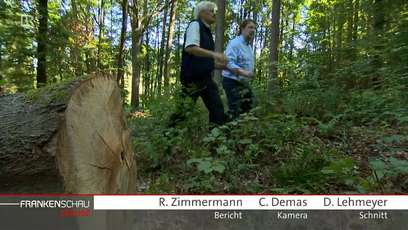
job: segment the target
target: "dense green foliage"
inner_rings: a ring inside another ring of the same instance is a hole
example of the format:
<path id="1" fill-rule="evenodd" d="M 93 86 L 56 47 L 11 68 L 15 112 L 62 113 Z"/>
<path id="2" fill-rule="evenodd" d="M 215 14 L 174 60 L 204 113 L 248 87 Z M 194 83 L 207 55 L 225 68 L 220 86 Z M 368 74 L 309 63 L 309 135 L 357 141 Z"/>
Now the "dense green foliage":
<path id="1" fill-rule="evenodd" d="M 190 115 L 190 119 L 176 129 L 168 129 L 164 125 L 174 101 L 159 97 L 150 104 L 146 111 L 146 117 L 132 119 L 131 123 L 135 128 L 135 144 L 139 159 L 140 177 L 148 181 L 145 192 L 214 193 L 402 193 L 408 192 L 408 147 L 407 66 L 408 31 L 407 20 L 407 5 L 400 2 L 386 5 L 381 26 L 373 25 L 371 20 L 377 17 L 374 5 L 367 1 L 312 1 L 307 6 L 307 17 L 300 23 L 297 15 L 294 22 L 304 26 L 296 26 L 294 31 L 284 31 L 281 54 L 279 87 L 271 94 L 264 92 L 265 82 L 262 74 L 268 61 L 262 54 L 257 58 L 258 70 L 261 74 L 253 85 L 257 90 L 258 106 L 253 112 L 208 133 L 206 122 L 207 113 L 202 105 Z M 360 4 L 358 22 L 347 4 Z M 291 36 L 296 36 L 298 45 L 291 44 Z M 294 11 L 286 12 L 289 21 Z M 346 29 L 351 29 L 351 35 L 346 35 Z"/>
<path id="2" fill-rule="evenodd" d="M 226 1 L 224 41 L 228 41 L 236 35 L 238 23 L 245 18 L 252 18 L 259 23 L 253 45 L 256 56 L 256 73 L 252 85 L 257 97 L 257 108 L 237 120 L 208 132 L 207 112 L 200 100 L 194 111 L 189 111 L 187 120 L 174 128 L 166 128 L 166 122 L 178 99 L 174 96 L 180 88 L 178 81 L 183 33 L 191 17 L 195 1 L 179 0 L 167 6 L 156 0 L 128 1 L 49 0 L 48 5 L 47 83 L 56 83 L 97 71 L 103 71 L 116 75 L 121 51 L 124 63 L 124 81 L 122 85 L 126 104 L 130 104 L 129 94 L 138 90 L 136 108 L 125 105 L 129 113 L 129 124 L 132 129 L 141 191 L 151 193 L 402 193 L 408 192 L 408 27 L 408 2 L 403 0 L 297 0 L 281 1 L 280 34 L 278 74 L 273 90 L 266 91 L 269 80 L 272 0 L 242 0 Z M 0 92 L 28 91 L 27 96 L 35 97 L 37 55 L 38 9 L 36 1 L 5 0 L 0 2 Z M 123 50 L 119 50 L 123 3 L 129 4 Z M 171 14 L 170 6 L 174 8 L 174 26 L 170 26 Z M 170 77 L 166 81 L 166 66 Z"/>
<path id="3" fill-rule="evenodd" d="M 144 116 L 133 118 L 131 122 L 135 135 L 134 140 L 139 169 L 139 177 L 145 182 L 149 182 L 146 192 L 206 193 L 210 192 L 243 193 L 329 193 L 405 192 L 408 188 L 408 165 L 406 147 L 408 142 L 406 112 L 401 112 L 405 107 L 396 106 L 374 111 L 372 95 L 353 94 L 348 97 L 337 97 L 332 88 L 321 88 L 310 90 L 295 90 L 288 87 L 274 95 L 272 100 L 260 91 L 258 106 L 252 113 L 244 115 L 237 120 L 208 132 L 206 121 L 207 114 L 202 104 L 190 115 L 190 119 L 175 129 L 165 127 L 165 121 L 172 104 L 167 103 L 163 98 L 152 104 L 149 111 Z"/>

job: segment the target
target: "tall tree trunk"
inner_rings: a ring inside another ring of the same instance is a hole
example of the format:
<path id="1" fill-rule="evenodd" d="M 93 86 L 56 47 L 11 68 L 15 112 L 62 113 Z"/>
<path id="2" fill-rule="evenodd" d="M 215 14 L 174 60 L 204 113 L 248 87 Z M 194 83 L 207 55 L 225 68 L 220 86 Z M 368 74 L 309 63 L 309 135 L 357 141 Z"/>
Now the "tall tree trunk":
<path id="1" fill-rule="evenodd" d="M 282 48 L 282 44 L 284 40 L 284 33 L 283 33 L 286 26 L 285 23 L 284 19 L 286 18 L 287 20 L 287 17 L 285 17 L 285 5 L 281 3 L 280 15 L 279 28 L 280 31 L 279 34 L 280 37 L 278 47 L 278 53 Z"/>
<path id="2" fill-rule="evenodd" d="M 270 62 L 271 60 L 270 68 L 269 85 L 268 85 L 270 93 L 276 86 L 274 85 L 277 84 L 278 71 L 277 67 L 278 61 L 278 53 L 279 37 L 279 33 L 280 11 L 280 0 L 273 0 L 272 13 L 271 37 L 270 46 Z"/>
<path id="3" fill-rule="evenodd" d="M 152 88 L 153 95 L 155 95 L 157 94 L 158 82 L 159 68 L 160 50 L 160 38 L 159 40 L 160 34 L 160 23 L 158 20 L 156 27 L 155 45 L 156 55 L 155 63 L 156 65 L 156 75 L 153 79 L 153 90 Z"/>
<path id="4" fill-rule="evenodd" d="M 296 20 L 296 15 L 297 17 L 296 13 L 293 12 L 292 16 L 292 20 L 291 37 L 290 41 L 289 56 L 289 60 L 293 60 L 294 41 L 295 36 Z"/>
<path id="5" fill-rule="evenodd" d="M 38 0 L 39 22 L 37 42 L 38 43 L 37 48 L 37 87 L 40 87 L 45 85 L 47 81 L 47 73 L 46 71 L 47 67 L 46 63 L 47 51 L 47 43 L 48 35 L 47 31 L 48 23 L 48 0 Z"/>
<path id="6" fill-rule="evenodd" d="M 373 41 L 374 54 L 371 61 L 371 64 L 374 69 L 372 77 L 372 83 L 375 88 L 381 87 L 380 86 L 382 76 L 380 74 L 377 70 L 383 66 L 383 59 L 380 54 L 384 48 L 384 37 L 385 19 L 385 15 L 386 5 L 385 7 L 386 2 L 383 0 L 374 0 L 373 10 L 374 8 L 373 15 L 374 21 L 373 21 L 374 43 Z"/>
<path id="7" fill-rule="evenodd" d="M 100 0 L 101 2 L 100 7 L 98 10 L 98 26 L 99 31 L 98 38 L 97 57 L 97 66 L 100 70 L 101 66 L 101 56 L 102 42 L 104 31 L 104 17 L 105 19 L 104 13 L 105 15 L 104 6 L 104 0 Z"/>
<path id="8" fill-rule="evenodd" d="M 225 27 L 224 29 L 225 11 L 225 0 L 218 0 L 217 3 L 217 9 L 218 7 L 216 18 L 216 26 L 215 45 L 215 51 L 220 52 L 222 52 L 224 47 L 224 33 Z M 221 71 L 216 69 L 215 73 L 215 77 L 216 81 L 220 81 L 221 75 Z"/>
<path id="9" fill-rule="evenodd" d="M 177 47 L 175 60 L 176 66 L 181 66 L 181 57 L 182 45 L 179 44 L 179 42 L 177 42 Z M 181 31 L 180 27 L 181 23 L 181 20 L 176 20 L 178 21 L 177 32 L 177 41 L 180 41 L 181 37 Z M 176 83 L 178 83 L 179 77 L 178 77 L 180 73 L 180 68 L 176 68 Z"/>
<path id="10" fill-rule="evenodd" d="M 157 76 L 157 81 L 158 85 L 157 92 L 158 95 L 161 95 L 162 86 L 163 70 L 164 56 L 164 52 L 166 37 L 167 18 L 168 14 L 168 6 L 167 3 L 164 9 L 163 15 L 162 34 L 160 45 L 160 52 L 158 63 L 159 72 Z"/>
<path id="11" fill-rule="evenodd" d="M 146 28 L 144 41 L 145 43 L 146 51 L 146 55 L 145 57 L 143 66 L 144 66 L 143 82 L 144 92 L 143 92 L 145 100 L 150 96 L 149 92 L 150 82 L 150 75 L 151 77 L 150 70 L 150 49 L 149 45 L 150 43 L 149 32 L 149 28 Z M 148 11 L 148 1 L 145 0 L 143 4 L 144 13 Z"/>
<path id="12" fill-rule="evenodd" d="M 150 40 L 149 35 L 149 31 L 147 28 L 145 35 L 145 40 L 144 38 L 146 49 L 146 55 L 144 65 L 145 69 L 144 76 L 144 92 L 145 98 L 149 98 L 150 96 L 150 87 L 151 81 L 150 76 L 150 46 L 149 48 Z"/>
<path id="13" fill-rule="evenodd" d="M 347 42 L 349 46 L 353 39 L 353 22 L 354 24 L 353 17 L 354 13 L 353 11 L 354 9 L 353 4 L 353 0 L 348 0 L 347 7 L 348 16 L 347 19 Z"/>
<path id="14" fill-rule="evenodd" d="M 343 44 L 342 46 L 343 40 L 343 29 L 345 21 L 345 15 L 344 11 L 345 11 L 344 3 L 340 3 L 338 6 L 338 7 L 335 8 L 338 16 L 336 34 L 336 58 L 335 65 L 336 67 L 340 65 L 342 61 L 342 52 Z"/>
<path id="15" fill-rule="evenodd" d="M 259 43 L 261 46 L 260 57 L 262 57 L 265 51 L 264 50 L 265 46 L 266 48 L 265 36 L 266 38 L 266 28 L 261 29 L 259 33 L 260 34 Z M 259 83 L 261 83 L 263 78 L 262 76 L 263 72 L 262 70 L 263 66 L 263 62 L 257 62 L 257 67 L 255 71 L 257 71 L 257 73 L 256 75 Z"/>
<path id="16" fill-rule="evenodd" d="M 70 31 L 75 32 L 74 35 L 74 41 L 75 41 L 70 48 L 70 52 L 72 56 L 70 56 L 71 62 L 73 63 L 74 69 L 74 75 L 77 76 L 81 76 L 83 73 L 82 62 L 79 47 L 79 40 L 81 39 L 77 39 L 80 35 L 80 30 L 81 32 L 80 25 L 80 21 L 78 15 L 78 8 L 76 0 L 71 0 L 71 8 L 72 18 L 70 18 L 71 22 Z"/>
<path id="17" fill-rule="evenodd" d="M 280 34 L 281 36 L 279 46 L 279 52 L 277 53 L 281 53 L 283 54 L 288 52 L 289 48 L 289 44 L 288 33 L 284 33 L 284 31 L 289 31 L 288 26 L 289 28 L 289 15 L 285 15 L 283 14 L 281 18 L 286 18 L 283 20 L 281 20 L 280 27 Z M 282 74 L 283 79 L 286 79 L 287 75 L 288 68 L 284 68 Z M 282 12 L 285 7 L 283 5 L 282 10 Z"/>
<path id="18" fill-rule="evenodd" d="M 113 38 L 114 34 L 113 36 L 113 12 L 114 9 L 113 0 L 110 0 L 110 31 L 109 29 L 110 38 Z M 113 53 L 112 54 L 113 56 Z"/>
<path id="19" fill-rule="evenodd" d="M 353 43 L 354 39 L 354 25 L 355 21 L 354 20 L 355 12 L 354 1 L 352 0 L 348 0 L 347 5 L 347 13 L 348 11 L 347 20 L 347 43 L 346 45 L 347 49 L 344 54 L 345 58 L 348 62 L 349 63 L 355 59 L 355 52 L 356 54 L 355 44 Z"/>
<path id="20" fill-rule="evenodd" d="M 164 86 L 166 95 L 168 93 L 169 83 L 170 78 L 169 73 L 170 54 L 171 54 L 173 40 L 174 32 L 175 17 L 177 9 L 177 0 L 172 0 L 171 5 L 170 14 L 169 29 L 168 27 L 166 46 L 165 50 L 164 69 Z"/>
<path id="21" fill-rule="evenodd" d="M 354 41 L 357 40 L 358 36 L 358 31 L 359 15 L 359 11 L 360 9 L 359 4 L 359 0 L 355 0 L 354 6 L 354 10 L 353 23 L 354 21 L 353 30 L 353 39 Z"/>
<path id="22" fill-rule="evenodd" d="M 128 12 L 128 1 L 126 0 L 122 0 L 122 21 L 120 38 L 118 55 L 117 60 L 117 81 L 121 88 L 124 88 L 124 47 L 126 36 L 127 26 Z"/>
<path id="23" fill-rule="evenodd" d="M 328 37 L 329 45 L 328 43 L 329 51 L 329 61 L 328 59 L 329 65 L 329 72 L 332 72 L 334 68 L 334 56 L 333 51 L 335 46 L 334 43 L 335 45 L 334 39 L 335 23 L 334 19 L 332 23 L 331 24 L 331 20 L 328 20 Z M 330 17 L 328 18 L 330 19 Z"/>
<path id="24" fill-rule="evenodd" d="M 140 105 L 139 91 L 140 81 L 140 64 L 139 57 L 141 42 L 141 38 L 143 33 L 140 19 L 139 18 L 139 10 L 137 4 L 134 0 L 131 10 L 131 30 L 132 46 L 131 50 L 132 62 L 132 80 L 131 105 L 133 110 L 138 110 Z"/>
<path id="25" fill-rule="evenodd" d="M 93 21 L 91 17 L 91 14 L 85 14 L 84 18 L 85 18 L 84 22 L 82 22 L 86 24 L 84 28 L 85 32 L 84 38 L 86 43 L 89 43 L 93 41 L 94 35 L 94 28 Z M 91 73 L 95 71 L 96 69 L 96 62 L 95 58 L 90 49 L 86 49 L 85 52 L 86 71 L 87 73 Z M 86 12 L 91 12 L 91 7 L 90 5 L 86 5 Z"/>
<path id="26" fill-rule="evenodd" d="M 131 105 L 134 111 L 139 109 L 139 96 L 140 76 L 139 55 L 140 51 L 141 41 L 141 34 L 142 36 L 140 29 L 138 25 L 138 21 L 133 21 L 133 19 L 131 24 L 132 28 L 132 47 L 131 51 L 132 57 L 132 86 L 131 101 Z"/>
<path id="27" fill-rule="evenodd" d="M 145 6 L 145 9 L 142 9 L 142 13 L 139 12 L 138 4 L 136 0 L 133 0 L 131 6 L 130 14 L 132 34 L 132 47 L 131 51 L 132 55 L 132 89 L 131 104 L 134 110 L 139 109 L 139 97 L 140 75 L 140 63 L 139 56 L 142 39 L 143 34 L 147 28 L 153 16 L 158 14 L 162 9 L 157 8 L 160 6 L 160 0 L 156 9 L 150 12 Z M 144 0 L 144 5 L 146 6 L 148 0 Z M 165 4 L 164 7 L 168 7 L 168 4 Z"/>
<path id="28" fill-rule="evenodd" d="M 385 23 L 385 4 L 384 0 L 375 0 L 374 2 L 373 9 L 374 7 L 373 16 L 374 19 L 373 24 L 373 28 L 375 31 L 376 32 L 383 32 L 384 27 Z M 377 37 L 381 37 L 384 35 L 376 33 Z"/>
<path id="29" fill-rule="evenodd" d="M 3 92 L 3 86 L 2 88 L 3 82 L 3 78 L 2 71 L 0 71 L 0 96 Z M 2 54 L 2 48 L 1 50 L 2 45 L 0 42 L 0 70 L 3 70 Z"/>
<path id="30" fill-rule="evenodd" d="M 254 60 L 256 64 L 257 43 L 258 37 L 259 32 L 257 31 L 259 30 L 255 31 L 255 35 L 253 40 L 252 43 L 254 54 Z M 253 1 L 252 4 L 253 19 L 258 25 L 258 15 L 257 2 L 255 1 Z"/>

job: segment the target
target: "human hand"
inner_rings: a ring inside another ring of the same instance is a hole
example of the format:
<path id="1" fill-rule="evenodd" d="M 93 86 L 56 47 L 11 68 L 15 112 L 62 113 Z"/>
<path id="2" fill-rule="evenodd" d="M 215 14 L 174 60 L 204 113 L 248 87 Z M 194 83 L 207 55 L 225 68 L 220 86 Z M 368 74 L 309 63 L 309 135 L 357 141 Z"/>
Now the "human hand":
<path id="1" fill-rule="evenodd" d="M 240 71 L 242 72 L 242 75 L 248 78 L 253 78 L 254 75 L 253 72 L 244 70 Z"/>
<path id="2" fill-rule="evenodd" d="M 226 65 L 228 61 L 228 58 L 222 53 L 213 52 L 213 57 L 216 63 L 223 64 L 221 65 Z"/>
<path id="3" fill-rule="evenodd" d="M 214 64 L 215 68 L 215 69 L 219 69 L 223 70 L 228 69 L 226 63 L 220 63 L 216 61 Z"/>

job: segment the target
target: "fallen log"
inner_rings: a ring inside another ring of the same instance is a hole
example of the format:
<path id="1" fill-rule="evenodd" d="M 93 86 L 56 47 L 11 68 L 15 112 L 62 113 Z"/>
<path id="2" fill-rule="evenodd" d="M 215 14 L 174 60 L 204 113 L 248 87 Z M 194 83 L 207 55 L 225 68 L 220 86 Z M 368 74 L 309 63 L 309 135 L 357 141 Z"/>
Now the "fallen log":
<path id="1" fill-rule="evenodd" d="M 62 184 L 63 190 L 58 192 L 80 194 L 87 193 L 98 194 L 133 193 L 135 189 L 135 161 L 129 133 L 125 121 L 120 90 L 114 77 L 99 75 L 85 79 L 70 81 L 37 90 L 27 94 L 14 94 L 0 95 L 0 183 L 7 181 L 12 181 L 16 178 L 22 178 L 26 181 L 35 180 L 42 177 L 47 178 L 52 177 Z"/>

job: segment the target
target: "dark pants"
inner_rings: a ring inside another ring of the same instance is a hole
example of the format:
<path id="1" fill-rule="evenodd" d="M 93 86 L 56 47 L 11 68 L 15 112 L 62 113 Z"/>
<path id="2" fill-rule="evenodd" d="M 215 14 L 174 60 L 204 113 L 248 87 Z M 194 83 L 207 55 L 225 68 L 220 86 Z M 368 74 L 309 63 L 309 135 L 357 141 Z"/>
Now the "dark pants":
<path id="1" fill-rule="evenodd" d="M 223 85 L 228 101 L 229 110 L 228 114 L 230 119 L 236 119 L 240 114 L 248 112 L 252 109 L 254 101 L 254 97 L 251 89 L 249 83 L 245 82 L 241 82 L 236 80 L 224 77 L 223 80 Z"/>
<path id="2" fill-rule="evenodd" d="M 170 122 L 169 126 L 175 126 L 177 123 L 186 119 L 186 112 L 192 110 L 197 100 L 200 96 L 209 112 L 209 118 L 210 126 L 218 125 L 222 125 L 225 121 L 225 117 L 223 104 L 220 97 L 217 85 L 211 80 L 207 84 L 199 86 L 199 85 L 193 83 L 187 84 L 182 84 L 182 88 L 179 99 L 176 106 L 176 112 L 170 116 Z"/>

